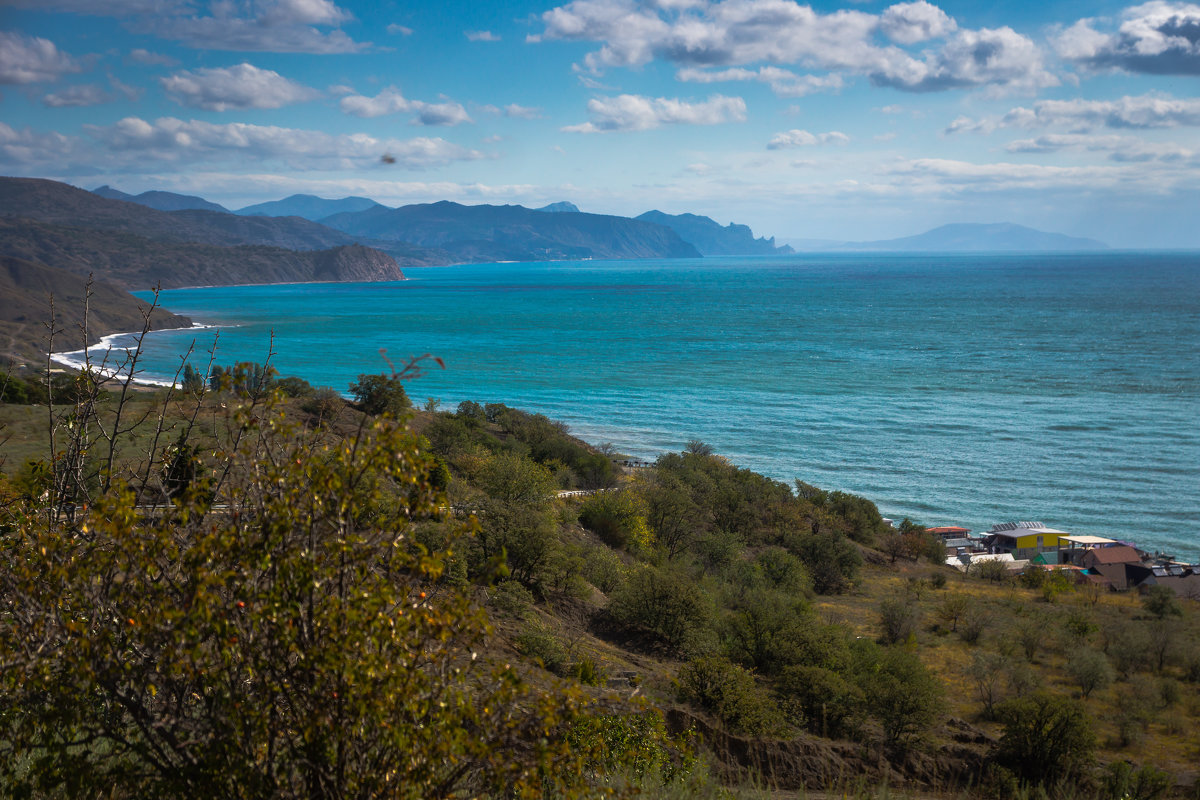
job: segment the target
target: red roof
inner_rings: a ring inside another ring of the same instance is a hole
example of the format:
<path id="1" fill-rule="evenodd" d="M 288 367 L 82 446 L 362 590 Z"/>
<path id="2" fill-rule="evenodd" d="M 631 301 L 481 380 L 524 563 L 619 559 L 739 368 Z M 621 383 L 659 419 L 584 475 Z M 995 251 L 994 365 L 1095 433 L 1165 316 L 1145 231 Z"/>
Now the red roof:
<path id="1" fill-rule="evenodd" d="M 941 535 L 948 534 L 964 534 L 969 533 L 971 529 L 955 526 L 940 526 L 927 528 L 927 532 Z"/>
<path id="2" fill-rule="evenodd" d="M 1140 563 L 1141 559 L 1136 550 L 1128 546 L 1118 545 L 1120 546 L 1101 547 L 1090 549 L 1084 556 L 1082 560 L 1084 564 L 1117 564 Z"/>

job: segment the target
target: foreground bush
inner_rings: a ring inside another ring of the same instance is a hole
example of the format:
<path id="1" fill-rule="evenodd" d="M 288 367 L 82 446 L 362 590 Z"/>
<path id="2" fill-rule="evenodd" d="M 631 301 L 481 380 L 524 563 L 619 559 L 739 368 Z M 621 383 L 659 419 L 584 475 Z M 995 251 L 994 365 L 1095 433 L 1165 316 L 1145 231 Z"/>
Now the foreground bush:
<path id="1" fill-rule="evenodd" d="M 328 439 L 321 429 L 295 430 L 272 407 L 251 402 L 229 413 L 223 447 L 211 461 L 197 462 L 168 505 L 152 507 L 115 479 L 92 493 L 88 508 L 48 501 L 9 504 L 0 525 L 0 788 L 0 796 L 419 798 L 458 796 L 575 796 L 591 778 L 578 765 L 589 753 L 566 751 L 566 730 L 587 714 L 575 697 L 565 692 L 532 692 L 510 666 L 489 666 L 478 655 L 489 627 L 467 591 L 441 581 L 444 557 L 411 543 L 414 520 L 431 517 L 446 502 L 429 478 L 436 465 L 411 433 L 389 423 L 367 424 L 347 439 Z M 143 475 L 164 470 L 152 452 Z"/>

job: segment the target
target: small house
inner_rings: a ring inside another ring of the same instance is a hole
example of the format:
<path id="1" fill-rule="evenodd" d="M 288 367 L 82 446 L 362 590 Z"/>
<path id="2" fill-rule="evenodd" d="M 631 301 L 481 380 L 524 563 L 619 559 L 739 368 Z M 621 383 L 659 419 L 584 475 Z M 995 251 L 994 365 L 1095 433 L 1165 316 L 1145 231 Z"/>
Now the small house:
<path id="1" fill-rule="evenodd" d="M 1011 553 L 1015 559 L 1029 559 L 1035 557 L 1040 553 L 1051 551 L 1057 552 L 1060 546 L 1060 537 L 1070 536 L 1065 532 L 1047 527 L 1041 522 L 1029 521 L 996 524 L 985 535 L 984 542 L 993 553 Z"/>

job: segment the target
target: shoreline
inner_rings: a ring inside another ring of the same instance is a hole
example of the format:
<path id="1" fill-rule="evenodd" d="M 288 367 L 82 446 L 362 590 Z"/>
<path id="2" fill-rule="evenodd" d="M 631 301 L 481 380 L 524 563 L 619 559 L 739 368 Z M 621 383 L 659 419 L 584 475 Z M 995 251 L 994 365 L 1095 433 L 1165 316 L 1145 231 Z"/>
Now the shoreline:
<path id="1" fill-rule="evenodd" d="M 142 335 L 141 331 L 111 333 L 104 336 L 95 344 L 83 349 L 48 353 L 49 361 L 70 369 L 81 371 L 88 366 L 88 354 L 99 351 L 104 355 L 99 362 L 92 360 L 91 369 L 104 377 L 115 379 L 122 382 L 167 388 L 177 386 L 175 382 L 162 379 L 151 379 L 140 377 L 138 373 L 126 377 L 121 369 L 123 363 L 113 366 L 109 356 L 115 352 L 129 353 L 133 346 L 122 346 L 116 343 L 124 337 L 136 337 Z M 206 330 L 233 326 L 194 323 L 189 328 L 167 328 L 148 331 L 147 335 L 154 333 Z"/>

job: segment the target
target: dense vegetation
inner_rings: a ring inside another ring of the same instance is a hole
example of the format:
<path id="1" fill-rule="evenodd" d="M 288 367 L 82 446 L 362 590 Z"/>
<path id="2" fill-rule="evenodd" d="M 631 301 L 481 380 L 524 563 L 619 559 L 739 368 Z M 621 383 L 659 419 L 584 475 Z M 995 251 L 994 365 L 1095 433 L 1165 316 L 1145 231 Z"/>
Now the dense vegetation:
<path id="1" fill-rule="evenodd" d="M 1161 590 L 1139 597 L 1079 589 L 1058 575 L 1035 572 L 1018 580 L 992 567 L 964 576 L 940 565 L 940 543 L 909 520 L 892 530 L 867 499 L 798 482 L 791 486 L 734 466 L 698 441 L 639 470 L 618 470 L 607 448 L 592 448 L 546 417 L 495 404 L 462 403 L 453 411 L 411 407 L 407 374 L 360 375 L 346 393 L 279 376 L 261 364 L 181 369 L 179 390 L 137 393 L 95 379 L 54 377 L 55 410 L 37 376 L 0 377 L 5 462 L 0 487 L 0 793 L 77 796 L 116 786 L 116 796 L 589 796 L 606 790 L 713 797 L 713 776 L 786 788 L 844 788 L 853 778 L 1010 797 L 1032 789 L 1066 797 L 1158 797 L 1194 782 L 1200 653 L 1194 604 Z M 712 772 L 694 760 L 688 730 L 703 732 Z"/>

